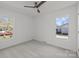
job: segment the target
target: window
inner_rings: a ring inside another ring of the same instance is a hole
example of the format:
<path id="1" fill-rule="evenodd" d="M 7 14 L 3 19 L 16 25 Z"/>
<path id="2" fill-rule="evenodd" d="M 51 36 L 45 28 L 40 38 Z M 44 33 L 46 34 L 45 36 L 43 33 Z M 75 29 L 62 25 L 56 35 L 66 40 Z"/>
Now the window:
<path id="1" fill-rule="evenodd" d="M 1 17 L 0 18 L 0 40 L 7 39 L 11 39 L 13 35 L 13 23 L 12 18 L 5 16 Z"/>
<path id="2" fill-rule="evenodd" d="M 62 37 L 60 38 L 65 37 L 63 38 L 68 37 L 68 30 L 69 20 L 68 22 L 69 18 L 70 17 L 64 16 L 66 17 L 62 17 L 56 18 L 56 36 L 58 37 Z"/>

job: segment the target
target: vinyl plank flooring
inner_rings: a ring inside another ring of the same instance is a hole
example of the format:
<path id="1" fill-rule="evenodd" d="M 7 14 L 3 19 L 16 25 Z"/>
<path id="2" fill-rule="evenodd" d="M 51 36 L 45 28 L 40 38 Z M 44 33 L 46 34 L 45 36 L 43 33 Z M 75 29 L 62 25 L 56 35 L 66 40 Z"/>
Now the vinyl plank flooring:
<path id="1" fill-rule="evenodd" d="M 30 41 L 19 45 L 18 45 L 8 48 L 1 50 L 0 51 L 0 58 L 49 58 L 47 57 L 51 58 L 55 57 L 53 58 L 60 57 L 67 57 L 65 58 L 70 57 L 76 57 L 76 54 L 66 50 L 59 48 L 51 46 L 45 43 L 33 40 Z"/>

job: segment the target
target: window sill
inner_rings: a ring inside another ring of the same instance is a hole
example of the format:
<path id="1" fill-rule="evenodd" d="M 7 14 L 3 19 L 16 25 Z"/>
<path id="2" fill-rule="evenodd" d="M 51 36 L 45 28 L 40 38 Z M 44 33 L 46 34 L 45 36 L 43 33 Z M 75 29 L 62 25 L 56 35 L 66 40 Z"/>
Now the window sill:
<path id="1" fill-rule="evenodd" d="M 63 39 L 68 39 L 68 36 L 56 35 L 56 38 Z"/>

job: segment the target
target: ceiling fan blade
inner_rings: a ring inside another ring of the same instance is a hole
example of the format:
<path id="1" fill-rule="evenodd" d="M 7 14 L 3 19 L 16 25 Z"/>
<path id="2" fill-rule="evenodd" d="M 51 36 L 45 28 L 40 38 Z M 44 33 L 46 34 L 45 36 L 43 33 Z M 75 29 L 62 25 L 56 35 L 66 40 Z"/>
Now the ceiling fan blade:
<path id="1" fill-rule="evenodd" d="M 23 6 L 25 7 L 32 8 L 36 8 L 33 6 Z"/>
<path id="2" fill-rule="evenodd" d="M 39 7 L 47 1 L 41 1 L 36 7 L 38 8 Z"/>
<path id="3" fill-rule="evenodd" d="M 40 11 L 41 10 L 37 9 L 37 12 L 40 13 Z"/>

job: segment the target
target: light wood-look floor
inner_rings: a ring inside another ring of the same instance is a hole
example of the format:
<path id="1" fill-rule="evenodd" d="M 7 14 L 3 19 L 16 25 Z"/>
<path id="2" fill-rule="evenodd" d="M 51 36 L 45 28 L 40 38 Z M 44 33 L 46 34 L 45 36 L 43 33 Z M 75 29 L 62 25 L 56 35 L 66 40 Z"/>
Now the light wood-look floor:
<path id="1" fill-rule="evenodd" d="M 0 58 L 46 58 L 50 57 L 48 58 L 55 57 L 53 58 L 58 57 L 76 57 L 75 53 L 70 52 L 72 51 L 67 51 L 60 48 L 54 47 L 48 44 L 41 42 L 33 40 L 32 40 L 30 41 L 29 41 L 25 43 L 21 44 L 8 48 L 0 50 Z"/>

